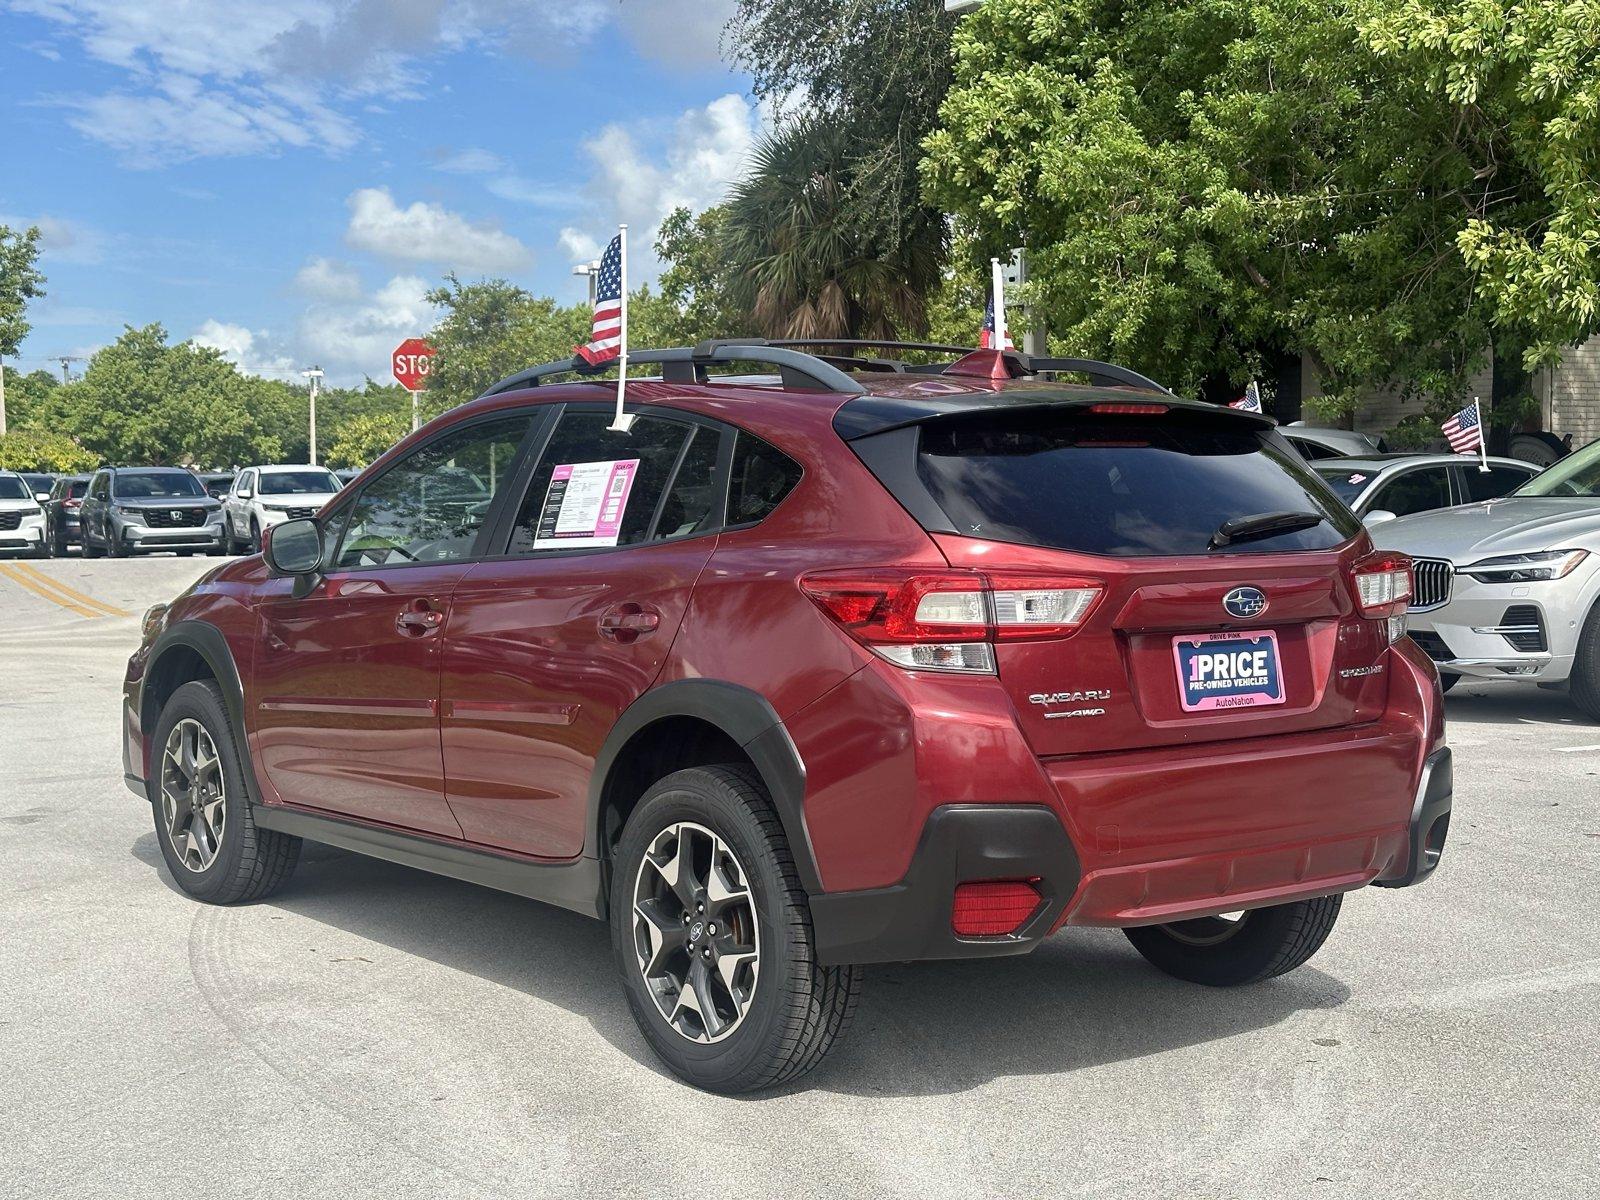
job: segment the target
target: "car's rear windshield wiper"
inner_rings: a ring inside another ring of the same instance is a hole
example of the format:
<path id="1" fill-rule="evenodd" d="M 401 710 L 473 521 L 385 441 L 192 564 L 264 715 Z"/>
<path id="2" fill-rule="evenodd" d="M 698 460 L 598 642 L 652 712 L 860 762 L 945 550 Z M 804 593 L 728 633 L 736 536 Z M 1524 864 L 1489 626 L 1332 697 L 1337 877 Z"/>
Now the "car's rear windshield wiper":
<path id="1" fill-rule="evenodd" d="M 1231 519 L 1223 523 L 1211 537 L 1207 548 L 1214 550 L 1236 543 L 1306 530 L 1323 522 L 1323 517 L 1314 513 L 1299 511 L 1287 511 L 1249 515 Z"/>

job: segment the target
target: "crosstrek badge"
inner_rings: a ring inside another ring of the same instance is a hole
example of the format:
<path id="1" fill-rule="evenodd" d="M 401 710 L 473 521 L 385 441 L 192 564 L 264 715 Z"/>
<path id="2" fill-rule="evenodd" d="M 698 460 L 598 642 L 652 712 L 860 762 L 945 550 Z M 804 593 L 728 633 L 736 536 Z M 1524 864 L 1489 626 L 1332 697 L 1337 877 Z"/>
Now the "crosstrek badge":
<path id="1" fill-rule="evenodd" d="M 1187 713 L 1280 704 L 1286 699 L 1280 675 L 1277 638 L 1274 631 L 1253 631 L 1184 635 L 1174 638 L 1173 647 L 1182 707 Z"/>

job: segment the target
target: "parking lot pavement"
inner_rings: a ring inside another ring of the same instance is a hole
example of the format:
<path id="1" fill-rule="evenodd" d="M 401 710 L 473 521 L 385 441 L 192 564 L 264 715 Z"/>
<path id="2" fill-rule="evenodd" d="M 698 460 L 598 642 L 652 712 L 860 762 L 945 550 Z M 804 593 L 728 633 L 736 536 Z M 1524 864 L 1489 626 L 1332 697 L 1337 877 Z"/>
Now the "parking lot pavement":
<path id="1" fill-rule="evenodd" d="M 26 580 L 0 575 L 0 1196 L 566 1196 L 582 1194 L 737 1196 L 1572 1196 L 1600 1194 L 1600 920 L 1600 728 L 1575 718 L 1557 694 L 1462 685 L 1449 698 L 1458 792 L 1448 854 L 1434 881 L 1411 891 L 1353 893 L 1331 941 L 1306 969 L 1250 990 L 1214 991 L 1156 975 L 1114 931 L 1069 931 L 1026 958 L 872 969 L 857 1025 L 824 1067 L 794 1091 L 743 1101 L 698 1094 L 671 1080 L 651 1058 L 625 1010 L 601 925 L 535 903 L 316 848 L 288 886 L 269 902 L 237 909 L 199 906 L 176 892 L 161 862 L 148 809 L 122 787 L 117 742 L 119 681 L 145 605 L 168 598 L 212 563 L 166 559 L 32 562 Z"/>

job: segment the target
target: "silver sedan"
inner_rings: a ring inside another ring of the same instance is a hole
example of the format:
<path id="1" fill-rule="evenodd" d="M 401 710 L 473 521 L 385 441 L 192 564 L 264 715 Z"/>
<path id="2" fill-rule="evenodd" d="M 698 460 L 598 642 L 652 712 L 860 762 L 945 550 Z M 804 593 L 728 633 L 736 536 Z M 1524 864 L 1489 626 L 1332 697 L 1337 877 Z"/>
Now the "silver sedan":
<path id="1" fill-rule="evenodd" d="M 1552 466 L 1505 498 L 1399 518 L 1376 525 L 1370 532 L 1378 546 L 1405 551 L 1415 559 L 1415 589 L 1409 616 L 1411 636 L 1436 660 L 1447 687 L 1461 677 L 1568 685 L 1573 702 L 1588 716 L 1600 721 L 1600 458 L 1599 441 Z"/>

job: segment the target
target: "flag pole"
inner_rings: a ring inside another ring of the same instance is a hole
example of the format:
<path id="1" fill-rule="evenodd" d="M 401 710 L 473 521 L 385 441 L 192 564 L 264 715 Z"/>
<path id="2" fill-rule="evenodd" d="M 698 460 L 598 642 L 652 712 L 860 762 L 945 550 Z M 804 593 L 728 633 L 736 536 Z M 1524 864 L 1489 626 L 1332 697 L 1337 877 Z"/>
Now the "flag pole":
<path id="1" fill-rule="evenodd" d="M 992 284 L 994 303 L 994 318 L 993 348 L 1003 352 L 1006 346 L 1008 327 L 1005 313 L 1004 296 L 1004 273 L 999 258 L 991 258 Z"/>
<path id="2" fill-rule="evenodd" d="M 628 288 L 627 265 L 627 224 L 619 226 L 620 278 L 620 345 L 615 416 L 608 430 L 629 433 L 634 417 L 624 412 L 625 390 L 628 366 Z"/>
<path id="3" fill-rule="evenodd" d="M 1483 421 L 1479 397 L 1475 395 L 1474 400 L 1475 415 L 1478 422 L 1479 447 L 1480 455 L 1480 473 L 1490 473 L 1490 468 L 1487 462 L 1486 431 Z"/>

